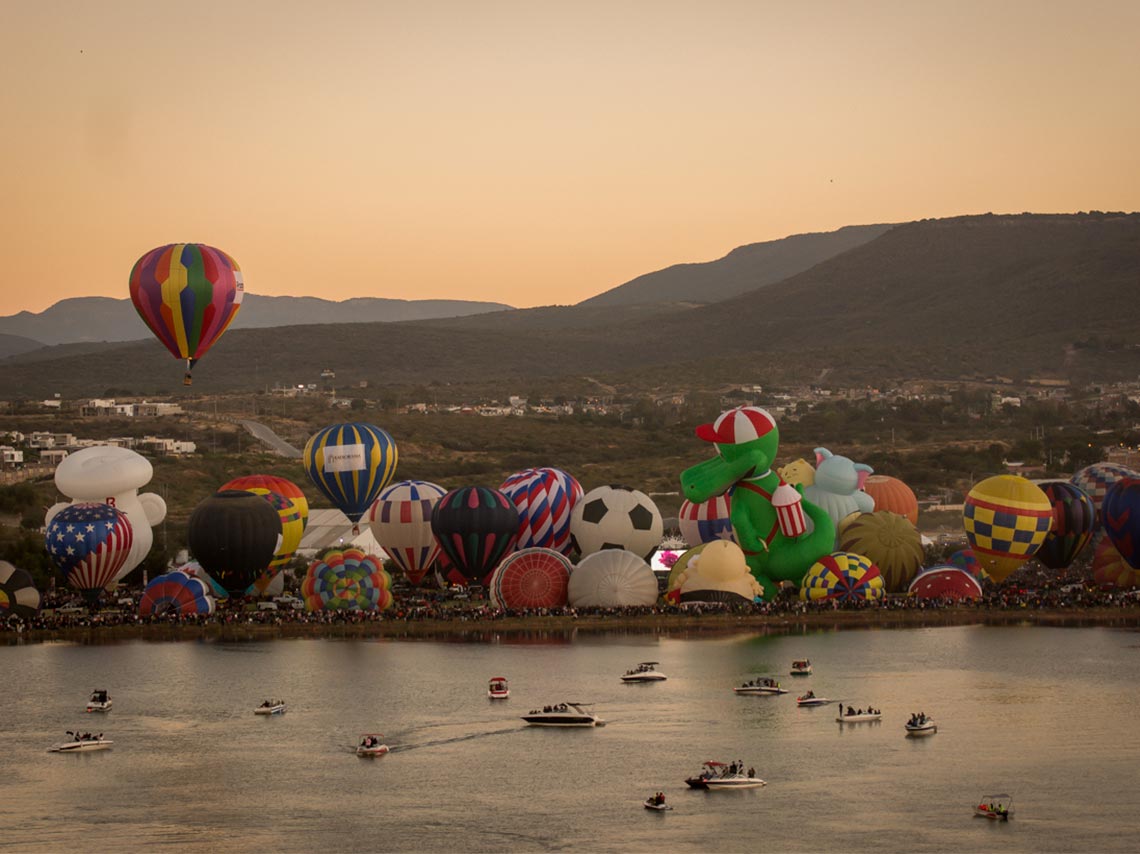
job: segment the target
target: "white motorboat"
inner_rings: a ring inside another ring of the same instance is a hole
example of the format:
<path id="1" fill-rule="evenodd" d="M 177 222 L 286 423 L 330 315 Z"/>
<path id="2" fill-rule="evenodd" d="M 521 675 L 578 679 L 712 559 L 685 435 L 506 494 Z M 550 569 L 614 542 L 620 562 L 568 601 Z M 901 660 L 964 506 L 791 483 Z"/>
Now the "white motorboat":
<path id="1" fill-rule="evenodd" d="M 376 757 L 384 755 L 389 752 L 389 747 L 382 742 L 383 734 L 375 733 L 366 733 L 361 735 L 361 739 L 356 749 L 357 756 L 366 757 Z"/>
<path id="2" fill-rule="evenodd" d="M 732 765 L 717 761 L 706 761 L 698 775 L 685 779 L 686 784 L 691 788 L 710 790 L 744 789 L 761 787 L 766 785 L 766 781 L 756 776 L 752 768 L 746 773 Z"/>
<path id="3" fill-rule="evenodd" d="M 778 682 L 770 678 L 762 678 L 764 679 L 750 681 L 739 686 L 733 688 L 734 692 L 741 695 L 778 695 L 788 693 L 788 690 L 781 687 Z"/>
<path id="4" fill-rule="evenodd" d="M 286 710 L 286 705 L 284 701 L 280 700 L 265 700 L 261 705 L 254 709 L 254 713 L 258 715 L 276 715 L 283 714 Z"/>
<path id="5" fill-rule="evenodd" d="M 507 699 L 510 695 L 508 680 L 504 677 L 493 677 L 489 680 L 488 689 L 488 698 L 493 699 Z"/>
<path id="6" fill-rule="evenodd" d="M 809 659 L 793 660 L 790 674 L 794 676 L 804 676 L 812 674 L 812 666 Z"/>
<path id="7" fill-rule="evenodd" d="M 626 683 L 643 683 L 663 681 L 667 678 L 664 674 L 656 670 L 656 665 L 660 662 L 641 662 L 634 668 L 626 672 L 620 679 Z"/>
<path id="8" fill-rule="evenodd" d="M 106 712 L 110 710 L 112 706 L 112 701 L 107 690 L 97 689 L 92 692 L 91 697 L 86 706 L 86 712 Z"/>
<path id="9" fill-rule="evenodd" d="M 848 708 L 847 712 L 841 714 L 835 719 L 842 724 L 851 724 L 881 721 L 881 711 L 869 709 L 865 711 Z"/>
<path id="10" fill-rule="evenodd" d="M 905 726 L 905 729 L 908 736 L 923 736 L 932 735 L 937 732 L 937 727 L 933 719 L 922 714 L 912 716 Z"/>
<path id="11" fill-rule="evenodd" d="M 576 702 L 566 702 L 543 707 L 543 710 L 532 710 L 521 718 L 530 725 L 554 727 L 583 727 L 604 726 L 606 722 L 591 711 L 592 704 Z"/>
<path id="12" fill-rule="evenodd" d="M 798 697 L 796 701 L 798 706 L 803 707 L 816 707 L 830 704 L 835 701 L 828 698 L 815 696 L 813 691 L 808 691 L 805 695 Z"/>
<path id="13" fill-rule="evenodd" d="M 668 811 L 673 809 L 673 806 L 667 804 L 663 801 L 658 802 L 655 797 L 650 797 L 643 802 L 644 809 L 658 811 Z"/>
<path id="14" fill-rule="evenodd" d="M 984 817 L 991 820 L 1007 821 L 1013 815 L 1012 795 L 1004 793 L 984 795 L 974 809 L 974 817 Z"/>
<path id="15" fill-rule="evenodd" d="M 50 748 L 50 752 L 65 753 L 89 752 L 110 749 L 113 744 L 112 740 L 104 738 L 102 734 L 94 735 L 89 733 L 81 734 L 68 731 L 67 735 L 72 736 L 72 740 L 59 743 Z"/>

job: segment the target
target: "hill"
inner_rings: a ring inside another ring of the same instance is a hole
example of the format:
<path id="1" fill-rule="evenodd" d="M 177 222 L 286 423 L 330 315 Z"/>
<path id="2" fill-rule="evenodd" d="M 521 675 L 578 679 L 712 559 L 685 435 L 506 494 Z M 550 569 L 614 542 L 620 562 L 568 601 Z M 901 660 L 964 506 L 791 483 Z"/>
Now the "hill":
<path id="1" fill-rule="evenodd" d="M 339 323 L 350 317 L 356 322 L 393 322 L 422 320 L 508 310 L 512 307 L 500 303 L 453 300 L 406 300 L 379 298 L 357 298 L 338 302 L 312 297 L 265 296 L 248 293 L 230 330 L 287 326 L 310 323 Z M 139 317 L 129 298 L 85 297 L 62 300 L 40 313 L 24 312 L 0 318 L 0 333 L 32 337 L 48 345 L 99 341 L 113 342 L 139 340 L 151 336 L 149 331 Z"/>
<path id="2" fill-rule="evenodd" d="M 679 264 L 641 276 L 582 302 L 579 306 L 611 306 L 650 303 L 714 303 L 747 293 L 793 276 L 835 256 L 873 240 L 894 226 L 887 224 L 846 226 L 834 232 L 793 235 L 786 238 L 738 247 L 722 258 L 711 262 Z"/>
<path id="3" fill-rule="evenodd" d="M 6 334 L 0 333 L 0 358 L 6 357 L 36 350 L 44 346 L 42 342 L 18 335 Z"/>
<path id="4" fill-rule="evenodd" d="M 1134 379 L 1140 372 L 1140 350 L 1135 341 L 1140 309 L 1133 297 L 1140 267 L 1140 214 L 1031 215 L 933 219 L 902 225 L 786 280 L 720 303 L 697 307 L 567 307 L 495 314 L 461 320 L 384 324 L 360 323 L 230 331 L 198 366 L 190 393 L 262 389 L 277 383 L 317 382 L 322 368 L 333 368 L 340 389 L 368 385 L 483 383 L 501 389 L 551 387 L 550 378 L 623 377 L 645 389 L 660 386 L 708 388 L 729 380 L 770 383 L 825 380 L 844 385 L 879 384 L 899 379 L 972 377 L 993 375 L 1066 377 L 1073 379 Z M 81 396 L 119 387 L 146 394 L 180 392 L 181 367 L 156 342 L 149 341 L 36 361 L 25 355 L 0 362 L 0 399 L 41 396 L 49 391 Z"/>

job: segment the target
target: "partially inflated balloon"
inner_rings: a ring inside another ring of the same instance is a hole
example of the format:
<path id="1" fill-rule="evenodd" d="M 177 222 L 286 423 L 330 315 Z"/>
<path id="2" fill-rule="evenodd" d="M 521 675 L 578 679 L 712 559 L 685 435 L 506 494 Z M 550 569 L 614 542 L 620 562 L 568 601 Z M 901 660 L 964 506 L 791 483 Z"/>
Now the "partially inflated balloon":
<path id="1" fill-rule="evenodd" d="M 60 570 L 70 585 L 80 591 L 91 605 L 95 604 L 102 589 L 114 580 L 129 556 L 133 540 L 133 531 L 127 516 L 116 508 L 103 503 L 80 503 L 66 506 L 54 516 L 45 533 L 45 545 L 52 560 Z"/>
<path id="2" fill-rule="evenodd" d="M 1140 586 L 1140 573 L 1127 563 L 1107 537 L 1095 549 L 1092 564 L 1093 579 L 1099 586 L 1120 589 L 1130 589 Z"/>
<path id="3" fill-rule="evenodd" d="M 877 567 L 865 556 L 843 552 L 835 552 L 820 559 L 808 571 L 801 582 L 800 595 L 801 600 L 835 599 L 841 601 L 849 601 L 879 599 L 883 597 L 885 590 L 883 579 Z"/>
<path id="4" fill-rule="evenodd" d="M 1043 491 L 1026 479 L 1015 475 L 999 475 L 985 479 L 974 486 L 967 495 L 963 512 L 964 529 L 972 550 L 991 578 L 1000 583 L 1034 554 L 1044 541 L 1052 523 L 1052 509 L 1050 501 Z"/>
<path id="5" fill-rule="evenodd" d="M 1055 480 L 1037 483 L 1051 502 L 1053 518 L 1052 525 L 1035 557 L 1046 567 L 1059 570 L 1069 567 L 1077 555 L 1090 541 L 1096 522 L 1096 509 L 1090 497 L 1081 489 L 1069 481 Z"/>
<path id="6" fill-rule="evenodd" d="M 140 616 L 154 616 L 169 613 L 185 616 L 204 615 L 212 613 L 214 609 L 214 600 L 205 581 L 180 571 L 175 571 L 155 577 L 146 587 L 140 600 L 139 609 Z"/>
<path id="7" fill-rule="evenodd" d="M 866 556 L 878 567 L 888 592 L 900 592 L 905 590 L 922 566 L 924 553 L 920 535 L 908 518 L 891 511 L 876 510 L 871 513 L 864 513 L 849 519 L 839 529 L 840 550 Z"/>
<path id="8" fill-rule="evenodd" d="M 186 360 L 187 366 L 184 382 L 189 385 L 193 366 L 215 342 L 232 322 L 241 306 L 244 293 L 242 273 L 234 260 L 222 251 L 205 244 L 168 244 L 147 252 L 135 263 L 130 276 L 130 296 L 139 315 L 162 344 L 177 358 Z"/>
<path id="9" fill-rule="evenodd" d="M 281 522 L 281 541 L 266 570 L 256 578 L 247 595 L 262 596 L 279 595 L 283 588 L 283 577 L 278 583 L 279 573 L 293 557 L 301 541 L 308 513 L 307 501 L 298 487 L 287 479 L 264 475 L 251 475 L 234 479 L 223 485 L 220 491 L 231 490 L 246 491 L 264 498 L 278 514 Z"/>
<path id="10" fill-rule="evenodd" d="M 568 580 L 572 569 L 569 559 L 559 552 L 552 549 L 532 547 L 517 551 L 507 556 L 492 575 L 488 585 L 489 598 L 496 607 L 517 609 L 528 608 L 557 608 L 566 605 Z"/>
<path id="11" fill-rule="evenodd" d="M 359 533 L 359 521 L 394 475 L 398 460 L 397 446 L 391 436 L 381 428 L 365 423 L 345 423 L 327 427 L 310 437 L 303 451 L 303 464 L 310 479 L 333 504 L 344 512 L 353 525 L 354 534 Z"/>
<path id="12" fill-rule="evenodd" d="M 452 490 L 442 497 L 433 509 L 432 528 L 442 551 L 467 581 L 475 583 L 485 583 L 500 561 L 512 548 L 517 537 L 520 521 L 518 510 L 510 500 L 499 491 L 483 486 L 469 486 Z"/>
<path id="13" fill-rule="evenodd" d="M 968 572 L 955 566 L 939 565 L 922 570 L 909 585 L 908 594 L 923 599 L 972 600 L 981 598 L 983 594 L 980 582 Z"/>
<path id="14" fill-rule="evenodd" d="M 358 549 L 330 550 L 320 559 L 312 562 L 300 589 L 307 610 L 386 610 L 391 604 L 390 579 L 377 557 L 365 553 Z"/>
<path id="15" fill-rule="evenodd" d="M 525 469 L 509 476 L 499 488 L 517 507 L 520 515 L 520 527 L 517 545 L 519 549 L 534 547 L 547 548 L 567 554 L 571 551 L 570 524 L 573 507 L 582 496 L 583 490 L 577 480 L 563 470 L 552 468 Z"/>
<path id="16" fill-rule="evenodd" d="M 654 604 L 658 597 L 658 587 L 656 578 L 646 561 L 638 555 L 624 549 L 607 549 L 585 556 L 573 570 L 568 585 L 568 604 L 573 607 L 619 607 L 648 606 Z"/>
<path id="17" fill-rule="evenodd" d="M 374 538 L 404 573 L 413 585 L 418 585 L 439 555 L 440 548 L 431 526 L 432 510 L 446 491 L 436 484 L 424 481 L 409 480 L 396 483 L 383 490 L 369 510 L 368 522 Z"/>
<path id="18" fill-rule="evenodd" d="M 40 608 L 41 596 L 35 586 L 31 575 L 24 570 L 17 568 L 10 563 L 0 560 L 0 621 L 12 616 L 28 619 L 32 618 Z"/>
<path id="19" fill-rule="evenodd" d="M 1132 568 L 1140 570 L 1140 477 L 1125 476 L 1111 486 L 1106 495 L 1102 507 L 1102 513 L 1108 538 L 1119 553 Z"/>
<path id="20" fill-rule="evenodd" d="M 217 493 L 200 502 L 191 513 L 188 524 L 188 545 L 196 560 L 230 594 L 241 595 L 258 574 L 267 567 L 277 549 L 281 529 L 280 518 L 276 510 L 260 496 L 245 491 L 228 490 Z"/>

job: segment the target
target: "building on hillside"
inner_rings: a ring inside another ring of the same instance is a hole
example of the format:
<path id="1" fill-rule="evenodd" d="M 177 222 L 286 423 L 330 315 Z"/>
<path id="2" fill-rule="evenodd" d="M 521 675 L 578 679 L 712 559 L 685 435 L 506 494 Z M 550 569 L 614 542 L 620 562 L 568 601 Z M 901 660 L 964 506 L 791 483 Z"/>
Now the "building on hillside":
<path id="1" fill-rule="evenodd" d="M 24 454 L 23 450 L 16 449 L 10 446 L 4 445 L 0 445 L 0 466 L 8 468 L 23 466 L 24 462 Z"/>
<path id="2" fill-rule="evenodd" d="M 174 456 L 196 453 L 196 443 L 191 441 L 183 441 L 174 439 L 151 436 L 143 436 L 137 443 L 137 447 L 140 451 L 149 452 L 157 456 Z"/>
<path id="3" fill-rule="evenodd" d="M 27 443 L 30 448 L 39 449 L 50 449 L 74 447 L 77 443 L 76 435 L 69 433 L 55 433 L 44 431 L 33 431 L 27 438 Z"/>
<path id="4" fill-rule="evenodd" d="M 45 449 L 41 451 L 39 457 L 41 464 L 53 466 L 58 466 L 60 462 L 69 455 L 69 451 L 62 448 L 53 448 L 51 449 Z"/>

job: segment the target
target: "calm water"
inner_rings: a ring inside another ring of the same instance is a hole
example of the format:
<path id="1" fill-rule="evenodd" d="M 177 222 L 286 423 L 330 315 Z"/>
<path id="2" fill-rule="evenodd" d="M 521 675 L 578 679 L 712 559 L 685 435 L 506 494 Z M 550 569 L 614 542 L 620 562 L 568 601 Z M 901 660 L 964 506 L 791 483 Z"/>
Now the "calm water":
<path id="1" fill-rule="evenodd" d="M 659 637 L 633 634 L 585 635 L 563 642 L 319 641 L 57 644 L 0 647 L 0 721 L 7 744 L 0 756 L 0 850 L 60 852 L 65 850 L 322 851 L 1125 851 L 1137 849 L 1140 730 L 1136 713 L 1140 636 L 1119 630 L 963 627 L 913 630 L 827 632 L 793 636 Z M 730 689 L 746 679 L 771 673 L 789 687 L 884 710 L 883 723 L 840 728 L 834 707 L 797 709 L 793 697 L 737 697 Z M 690 792 L 682 783 L 705 759 L 737 760 L 753 765 L 769 786 L 742 792 Z M 582 730 L 527 729 L 517 716 L 533 707 L 564 700 L 593 701 L 608 727 Z M 75 727 L 102 731 L 116 743 L 108 753 L 53 755 L 45 749 Z M 1007 825 L 971 818 L 972 802 L 993 791 L 1013 791 L 1016 815 Z M 378 760 L 358 759 L 352 751 L 360 732 L 381 731 L 394 752 Z M 667 683 L 623 685 L 618 676 L 641 660 L 657 660 Z M 928 739 L 904 738 L 903 722 L 919 709 L 937 718 L 940 733 Z M 82 713 L 89 691 L 98 686 L 111 690 L 115 710 L 103 716 Z M 270 694 L 285 697 L 291 706 L 283 717 L 254 717 L 251 709 Z M 511 700 L 487 701 L 486 680 L 497 674 L 511 678 Z M 658 788 L 666 792 L 674 811 L 651 814 L 639 802 Z M 785 675 L 793 657 L 811 657 L 816 674 L 799 680 Z"/>

